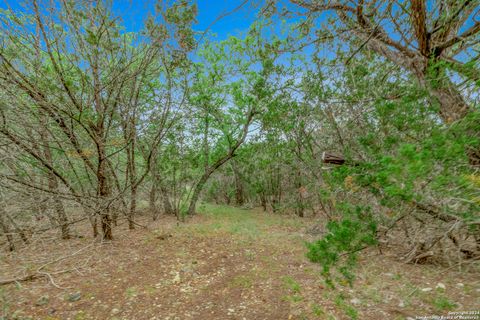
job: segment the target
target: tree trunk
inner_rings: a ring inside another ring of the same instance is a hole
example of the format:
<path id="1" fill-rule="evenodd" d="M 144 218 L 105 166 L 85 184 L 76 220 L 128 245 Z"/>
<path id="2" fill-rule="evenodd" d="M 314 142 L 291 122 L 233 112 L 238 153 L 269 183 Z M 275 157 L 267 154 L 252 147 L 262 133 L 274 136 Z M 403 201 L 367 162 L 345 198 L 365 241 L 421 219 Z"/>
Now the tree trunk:
<path id="1" fill-rule="evenodd" d="M 115 187 L 116 191 L 120 196 L 119 198 L 112 203 L 112 224 L 117 227 L 118 224 L 118 218 L 120 213 L 126 215 L 128 208 L 125 198 L 123 195 L 123 191 L 121 186 L 117 175 L 111 161 L 107 160 L 108 170 L 109 176 L 112 177 L 112 187 Z"/>
<path id="2" fill-rule="evenodd" d="M 472 111 L 472 110 L 454 84 L 450 79 L 444 67 L 438 59 L 432 58 L 430 63 L 429 61 L 421 61 L 418 57 L 415 63 L 410 64 L 410 69 L 416 76 L 421 85 L 437 100 L 440 106 L 439 111 L 440 116 L 444 122 L 449 123 L 462 119 Z"/>
<path id="3" fill-rule="evenodd" d="M 160 186 L 161 195 L 163 204 L 163 209 L 165 214 L 170 215 L 171 215 L 175 214 L 171 201 L 170 201 L 168 193 L 165 187 L 164 186 Z"/>
<path id="4" fill-rule="evenodd" d="M 225 203 L 226 205 L 230 205 L 231 203 L 231 197 L 228 191 L 225 191 L 224 194 Z"/>
<path id="5" fill-rule="evenodd" d="M 266 197 L 265 192 L 262 191 L 260 194 L 261 205 L 263 209 L 264 212 L 268 211 L 267 210 L 267 201 Z"/>
<path id="6" fill-rule="evenodd" d="M 236 142 L 229 150 L 229 152 L 210 166 L 208 166 L 208 162 L 206 162 L 204 174 L 202 176 L 195 186 L 194 191 L 191 198 L 190 203 L 188 210 L 188 215 L 193 215 L 195 212 L 195 208 L 201 192 L 206 182 L 212 173 L 220 167 L 225 163 L 234 157 L 236 151 L 241 145 L 245 140 L 248 133 L 248 129 L 252 121 L 255 112 L 251 109 L 247 115 L 247 118 L 242 130 L 242 134 L 240 138 Z"/>
<path id="7" fill-rule="evenodd" d="M 69 222 L 66 214 L 64 208 L 62 201 L 57 197 L 55 197 L 54 200 L 54 204 L 60 226 L 61 234 L 62 239 L 70 239 L 70 237 Z"/>
<path id="8" fill-rule="evenodd" d="M 153 221 L 157 220 L 158 216 L 158 212 L 156 202 L 157 194 L 157 190 L 155 182 L 153 182 L 149 193 L 149 207 L 152 218 Z"/>
<path id="9" fill-rule="evenodd" d="M 457 90 L 450 86 L 444 86 L 440 88 L 435 88 L 431 90 L 432 94 L 436 97 L 440 105 L 440 115 L 446 123 L 451 123 L 465 118 L 471 111 L 469 107 L 465 102 L 463 98 Z M 478 167 L 480 164 L 480 149 L 468 147 L 466 152 L 470 165 Z M 465 133 L 472 137 L 478 137 L 478 129 L 472 129 Z M 474 126 L 480 127 L 480 124 L 475 124 Z"/>
<path id="10" fill-rule="evenodd" d="M 189 207 L 188 212 L 189 216 L 195 214 L 195 208 L 202 190 L 206 182 L 212 173 L 220 167 L 234 156 L 234 152 L 241 144 L 244 140 L 247 133 L 248 125 L 244 125 L 244 134 L 241 139 L 237 143 L 233 149 L 227 154 L 222 158 L 217 161 L 211 166 L 205 169 L 204 173 L 200 179 L 194 187 L 194 191 L 191 198 Z M 249 121 L 247 124 L 251 123 Z"/>
<path id="11" fill-rule="evenodd" d="M 94 238 L 98 237 L 99 233 L 98 235 L 97 217 L 97 214 L 93 212 L 90 211 L 92 210 L 88 208 L 84 208 L 84 210 L 87 215 L 92 228 L 92 234 L 93 238 Z"/>
<path id="12" fill-rule="evenodd" d="M 102 86 L 98 60 L 98 56 L 94 55 L 91 63 L 93 86 L 93 104 L 98 118 L 94 128 L 94 139 L 96 146 L 98 163 L 96 172 L 97 180 L 97 194 L 98 198 L 97 203 L 97 212 L 100 216 L 100 222 L 102 230 L 102 236 L 104 240 L 113 240 L 112 223 L 110 213 L 110 203 L 108 203 L 111 192 L 108 179 L 108 160 L 106 154 L 106 134 L 105 123 L 107 110 L 108 108 L 105 104 L 102 97 Z"/>
<path id="13" fill-rule="evenodd" d="M 110 215 L 108 212 L 106 213 L 101 214 L 101 223 L 103 235 L 103 239 L 106 240 L 112 240 L 113 238 L 112 230 L 111 225 L 112 224 Z"/>
<path id="14" fill-rule="evenodd" d="M 128 221 L 129 229 L 131 230 L 135 229 L 135 223 L 134 221 L 136 209 L 136 200 L 137 190 L 136 186 L 132 185 L 131 192 L 131 197 L 130 208 L 128 216 Z"/>
<path id="15" fill-rule="evenodd" d="M 127 149 L 128 168 L 130 185 L 130 206 L 128 216 L 127 215 L 129 229 L 131 230 L 135 229 L 135 223 L 134 221 L 136 212 L 136 208 L 137 186 L 138 188 L 137 180 L 137 176 L 135 160 L 136 133 L 135 123 L 133 115 L 129 121 L 130 133 L 130 137 L 131 141 Z"/>
<path id="16" fill-rule="evenodd" d="M 92 234 L 93 238 L 99 237 L 97 236 L 99 235 L 98 231 L 97 216 L 95 215 L 92 217 L 91 215 L 89 219 L 92 227 Z"/>
<path id="17" fill-rule="evenodd" d="M 236 205 L 241 206 L 243 205 L 245 201 L 244 194 L 243 182 L 237 165 L 235 161 L 232 161 L 232 169 L 234 174 L 235 184 L 235 195 Z"/>
<path id="18" fill-rule="evenodd" d="M 113 240 L 112 227 L 112 223 L 110 215 L 110 207 L 108 204 L 108 197 L 110 196 L 110 192 L 106 175 L 106 168 L 105 153 L 103 149 L 103 143 L 99 143 L 98 154 L 99 158 L 98 160 L 97 177 L 98 189 L 99 201 L 97 207 L 97 209 L 100 215 L 100 221 L 104 240 Z"/>
<path id="19" fill-rule="evenodd" d="M 189 215 L 194 215 L 195 213 L 196 204 L 198 201 L 202 190 L 206 182 L 213 171 L 209 169 L 207 169 L 204 173 L 201 178 L 197 183 L 194 188 L 194 190 L 191 198 L 189 207 L 188 212 Z"/>
<path id="20" fill-rule="evenodd" d="M 426 86 L 432 96 L 437 99 L 440 106 L 439 114 L 443 121 L 448 124 L 463 119 L 472 112 L 472 108 L 465 102 L 465 100 L 454 84 L 449 78 L 445 71 L 440 70 L 438 68 L 432 72 L 434 72 L 435 76 L 426 80 L 424 75 L 420 75 L 419 78 L 420 82 Z M 480 166 L 480 150 L 477 148 L 468 148 L 466 152 L 470 165 L 475 166 Z M 478 129 L 471 129 L 465 133 L 472 137 L 478 137 Z M 474 124 L 473 127 L 480 127 L 480 124 Z"/>
<path id="21" fill-rule="evenodd" d="M 405 68 L 414 74 L 420 83 L 428 92 L 432 97 L 436 98 L 440 106 L 439 111 L 439 115 L 446 124 L 451 123 L 462 119 L 475 110 L 467 103 L 461 93 L 453 82 L 447 72 L 444 62 L 440 56 L 440 52 L 434 57 L 428 58 L 421 55 L 417 55 L 413 58 L 409 58 L 396 53 L 393 53 L 382 44 L 375 39 L 371 39 L 367 44 L 372 50 L 385 57 L 401 68 Z M 480 150 L 465 150 L 471 165 L 480 166 Z M 476 137 L 479 130 L 474 130 L 470 133 L 472 137 Z M 364 40 L 369 36 L 358 34 Z"/>
<path id="22" fill-rule="evenodd" d="M 118 224 L 118 211 L 120 210 L 118 202 L 115 201 L 112 205 L 112 222 L 113 226 L 117 226 Z"/>
<path id="23" fill-rule="evenodd" d="M 11 226 L 14 228 L 15 232 L 19 234 L 20 237 L 25 244 L 28 244 L 29 242 L 28 236 L 27 235 L 24 229 L 21 228 L 15 221 L 12 217 L 5 212 L 3 214 L 4 218 L 6 215 L 7 220 L 9 221 Z"/>
<path id="24" fill-rule="evenodd" d="M 296 214 L 300 217 L 304 217 L 304 207 L 305 209 L 304 201 L 303 196 L 304 198 L 304 189 L 305 189 L 302 185 L 301 177 L 301 173 L 299 169 L 297 172 L 296 183 Z"/>
<path id="25" fill-rule="evenodd" d="M 273 212 L 277 212 L 280 207 L 282 199 L 282 194 L 281 171 L 279 166 L 275 166 L 273 174 L 272 172 L 272 199 L 271 203 Z"/>
<path id="26" fill-rule="evenodd" d="M 202 190 L 206 182 L 212 173 L 220 167 L 234 156 L 234 152 L 243 141 L 247 133 L 242 138 L 237 144 L 235 148 L 222 158 L 217 161 L 211 166 L 205 169 L 204 173 L 200 179 L 194 187 L 194 191 L 191 198 L 189 207 L 188 212 L 189 216 L 195 214 L 195 208 Z M 246 129 L 243 130 L 246 132 Z"/>
<path id="27" fill-rule="evenodd" d="M 61 233 L 61 239 L 70 239 L 69 223 L 62 201 L 57 194 L 52 194 L 52 204 L 56 213 L 57 218 Z M 55 176 L 50 172 L 48 174 L 48 186 L 50 191 L 54 192 L 58 190 L 58 182 Z"/>
<path id="28" fill-rule="evenodd" d="M 398 66 L 412 72 L 417 78 L 422 86 L 428 91 L 431 96 L 435 97 L 440 105 L 439 116 L 447 123 L 451 123 L 462 119 L 470 113 L 475 111 L 472 107 L 468 105 L 461 93 L 452 81 L 445 65 L 446 60 L 442 57 L 442 53 L 446 48 L 431 53 L 426 49 L 432 46 L 430 43 L 422 44 L 424 48 L 425 52 L 416 52 L 408 54 L 405 52 L 398 52 L 390 48 L 388 43 L 378 38 L 372 37 L 370 28 L 364 29 L 365 23 L 362 28 L 354 30 L 355 34 L 366 43 L 367 47 L 389 60 Z M 480 166 L 480 150 L 465 150 L 471 165 Z M 349 23 L 348 16 L 344 13 L 340 13 L 340 17 L 344 23 Z M 471 133 L 472 137 L 476 137 L 479 130 L 472 130 L 476 132 Z M 425 41 L 431 41 L 427 38 L 421 38 Z M 425 30 L 421 31 L 417 30 L 423 35 Z M 416 10 L 411 12 L 416 15 Z"/>
<path id="29" fill-rule="evenodd" d="M 469 106 L 465 102 L 463 98 L 450 81 L 447 83 L 441 84 L 440 87 L 434 86 L 430 89 L 431 94 L 437 99 L 440 105 L 440 115 L 446 123 L 450 123 L 464 118 L 470 111 Z M 444 80 L 445 83 L 448 80 Z"/>
<path id="30" fill-rule="evenodd" d="M 9 251 L 13 251 L 15 250 L 15 246 L 14 242 L 13 235 L 4 218 L 4 216 L 5 212 L 4 212 L 3 208 L 0 208 L 0 227 L 2 231 L 5 235 L 9 246 Z"/>
<path id="31" fill-rule="evenodd" d="M 56 218 L 58 222 L 60 229 L 62 239 L 70 239 L 69 222 L 64 208 L 63 203 L 58 194 L 59 186 L 57 178 L 52 171 L 48 171 L 47 174 L 48 188 L 51 193 L 51 202 L 50 204 L 53 208 L 56 214 Z M 48 140 L 47 123 L 45 117 L 41 114 L 40 120 L 43 127 L 40 133 L 40 139 L 42 140 L 43 150 L 42 149 L 46 161 L 49 165 L 53 165 L 53 159 Z M 36 144 L 35 148 L 39 148 Z"/>

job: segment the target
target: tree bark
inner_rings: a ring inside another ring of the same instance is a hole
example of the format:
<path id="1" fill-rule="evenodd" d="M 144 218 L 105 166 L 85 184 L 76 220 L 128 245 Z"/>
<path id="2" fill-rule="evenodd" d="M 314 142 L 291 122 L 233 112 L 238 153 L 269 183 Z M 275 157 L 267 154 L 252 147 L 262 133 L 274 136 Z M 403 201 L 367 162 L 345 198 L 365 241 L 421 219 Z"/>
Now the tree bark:
<path id="1" fill-rule="evenodd" d="M 113 240 L 112 227 L 112 223 L 110 215 L 110 207 L 108 204 L 110 193 L 108 182 L 106 175 L 106 166 L 105 153 L 102 142 L 98 142 L 98 162 L 97 173 L 98 193 L 99 199 L 97 209 L 100 216 L 100 220 L 102 231 L 102 235 L 104 240 Z"/>
<path id="2" fill-rule="evenodd" d="M 60 226 L 61 234 L 62 239 L 71 239 L 69 227 L 69 222 L 62 202 L 58 197 L 54 197 L 53 201 L 54 201 L 55 212 L 56 211 Z"/>
<path id="3" fill-rule="evenodd" d="M 163 186 L 161 186 L 160 189 L 162 198 L 164 213 L 168 215 L 174 215 L 175 213 L 175 211 L 171 202 L 169 196 L 167 189 Z"/>
<path id="4" fill-rule="evenodd" d="M 109 213 L 108 212 L 106 213 L 101 214 L 101 223 L 103 235 L 103 239 L 106 240 L 113 240 L 112 227 L 111 228 L 112 223 L 111 218 Z"/>
<path id="5" fill-rule="evenodd" d="M 88 214 L 88 218 L 92 228 L 92 234 L 93 238 L 94 238 L 98 237 L 99 233 L 98 232 L 97 215 L 94 213 L 95 214 L 90 213 L 86 213 Z"/>
<path id="6" fill-rule="evenodd" d="M 241 206 L 243 205 L 245 201 L 243 183 L 241 175 L 236 162 L 232 160 L 232 169 L 234 174 L 235 184 L 235 197 L 236 205 Z"/>
<path id="7" fill-rule="evenodd" d="M 188 214 L 191 215 L 195 214 L 196 203 L 197 203 L 202 190 L 206 182 L 210 176 L 213 172 L 213 170 L 209 169 L 207 169 L 202 176 L 195 186 L 194 189 L 190 202 L 189 208 L 188 210 Z"/>
<path id="8" fill-rule="evenodd" d="M 4 220 L 4 215 L 5 213 L 3 208 L 0 208 L 0 227 L 2 231 L 5 235 L 9 246 L 9 251 L 14 251 L 15 249 L 14 239 L 10 229 L 5 219 Z"/>
<path id="9" fill-rule="evenodd" d="M 263 190 L 260 194 L 260 198 L 261 204 L 262 207 L 264 212 L 268 211 L 267 210 L 267 201 L 266 196 L 264 191 Z"/>
<path id="10" fill-rule="evenodd" d="M 56 219 L 60 228 L 61 236 L 62 239 L 70 239 L 69 221 L 65 211 L 64 206 L 62 201 L 58 195 L 59 185 L 57 178 L 53 172 L 49 170 L 46 175 L 47 175 L 47 181 L 48 189 L 51 193 L 50 198 L 48 204 L 52 206 L 56 214 Z M 34 148 L 39 152 L 43 153 L 44 158 L 46 163 L 53 167 L 53 159 L 48 139 L 47 124 L 48 126 L 47 120 L 44 114 L 39 114 L 40 122 L 41 126 L 40 133 L 40 138 L 42 145 L 42 149 L 34 142 Z"/>
<path id="11" fill-rule="evenodd" d="M 52 194 L 52 204 L 57 216 L 58 223 L 60 227 L 61 235 L 61 239 L 69 239 L 71 238 L 70 234 L 68 217 L 67 217 L 62 200 L 61 200 L 57 194 Z M 51 192 L 58 192 L 58 182 L 55 176 L 50 171 L 48 174 L 48 187 Z M 46 158 L 52 161 L 50 156 Z M 51 152 L 47 151 L 45 152 L 49 154 Z"/>
<path id="12" fill-rule="evenodd" d="M 132 186 L 131 191 L 131 195 L 130 208 L 128 216 L 128 221 L 129 229 L 131 230 L 135 229 L 135 222 L 134 222 L 136 210 L 136 204 L 137 190 L 136 186 Z"/>
<path id="13" fill-rule="evenodd" d="M 152 218 L 153 221 L 157 220 L 158 216 L 158 209 L 156 204 L 157 196 L 157 188 L 155 182 L 153 182 L 149 193 L 149 207 Z"/>
<path id="14" fill-rule="evenodd" d="M 14 230 L 20 237 L 25 244 L 28 244 L 29 242 L 29 241 L 28 237 L 24 229 L 19 226 L 15 221 L 8 213 L 4 212 L 3 214 L 4 218 L 6 215 L 7 220 L 11 223 L 10 224 L 14 229 Z"/>
<path id="15" fill-rule="evenodd" d="M 302 185 L 301 173 L 299 169 L 297 172 L 296 179 L 296 203 L 296 214 L 300 217 L 304 217 L 304 210 L 305 208 L 303 196 L 303 191 L 304 187 Z"/>
<path id="16" fill-rule="evenodd" d="M 129 126 L 129 133 L 130 143 L 127 149 L 128 168 L 130 185 L 130 206 L 128 214 L 128 225 L 130 230 L 135 229 L 135 222 L 134 222 L 136 210 L 137 190 L 138 185 L 137 180 L 137 176 L 135 160 L 136 133 L 135 121 L 135 117 L 131 116 L 128 122 L 127 129 Z"/>

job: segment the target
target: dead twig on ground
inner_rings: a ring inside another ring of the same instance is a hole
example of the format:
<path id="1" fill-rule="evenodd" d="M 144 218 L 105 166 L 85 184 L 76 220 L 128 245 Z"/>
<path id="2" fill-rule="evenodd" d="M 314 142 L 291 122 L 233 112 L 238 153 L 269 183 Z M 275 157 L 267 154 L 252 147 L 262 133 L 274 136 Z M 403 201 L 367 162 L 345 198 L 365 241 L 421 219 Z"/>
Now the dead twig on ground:
<path id="1" fill-rule="evenodd" d="M 49 279 L 50 283 L 54 286 L 60 289 L 66 289 L 56 284 L 52 276 L 52 275 L 56 275 L 70 272 L 75 270 L 76 268 L 67 269 L 58 271 L 50 273 L 43 270 L 48 266 L 66 259 L 74 256 L 82 252 L 93 245 L 95 243 L 93 242 L 88 245 L 78 250 L 71 254 L 57 258 L 44 264 L 37 268 L 35 272 L 24 276 L 16 277 L 8 279 L 0 279 L 0 286 L 9 284 L 34 280 L 41 278 L 45 278 Z"/>

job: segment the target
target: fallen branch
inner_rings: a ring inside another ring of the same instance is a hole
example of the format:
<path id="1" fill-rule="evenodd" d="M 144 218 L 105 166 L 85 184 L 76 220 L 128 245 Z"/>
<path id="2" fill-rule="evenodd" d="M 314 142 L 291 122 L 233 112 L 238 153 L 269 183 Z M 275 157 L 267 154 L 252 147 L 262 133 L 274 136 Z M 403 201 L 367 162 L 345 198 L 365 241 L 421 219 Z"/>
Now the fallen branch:
<path id="1" fill-rule="evenodd" d="M 14 283 L 30 281 L 42 278 L 48 278 L 51 283 L 56 287 L 60 289 L 64 289 L 56 284 L 51 276 L 70 272 L 75 270 L 76 268 L 69 269 L 65 270 L 61 270 L 53 273 L 49 273 L 42 270 L 52 264 L 63 260 L 76 255 L 93 245 L 93 241 L 92 243 L 84 247 L 69 255 L 63 256 L 61 257 L 46 263 L 40 266 L 35 272 L 28 275 L 7 279 L 0 279 L 0 286 Z"/>
<path id="2" fill-rule="evenodd" d="M 44 277 L 44 275 L 38 274 L 34 273 L 36 274 L 32 274 L 22 277 L 7 279 L 0 280 L 0 285 L 5 285 L 13 283 L 28 281 L 33 280 Z"/>

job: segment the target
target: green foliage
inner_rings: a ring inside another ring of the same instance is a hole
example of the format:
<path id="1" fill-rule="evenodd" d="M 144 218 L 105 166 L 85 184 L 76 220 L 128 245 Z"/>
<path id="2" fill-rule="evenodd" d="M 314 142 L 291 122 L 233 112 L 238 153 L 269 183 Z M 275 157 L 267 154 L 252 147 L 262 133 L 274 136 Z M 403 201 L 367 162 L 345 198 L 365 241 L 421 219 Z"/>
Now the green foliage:
<path id="1" fill-rule="evenodd" d="M 315 316 L 320 317 L 325 316 L 325 312 L 321 305 L 315 304 L 313 304 L 312 307 L 312 311 Z"/>
<path id="2" fill-rule="evenodd" d="M 454 302 L 450 301 L 449 299 L 444 296 L 439 296 L 435 298 L 432 303 L 437 310 L 440 311 L 449 311 L 454 309 L 459 306 Z"/>
<path id="3" fill-rule="evenodd" d="M 356 265 L 357 253 L 361 250 L 376 243 L 376 231 L 377 225 L 373 219 L 369 209 L 358 206 L 353 208 L 348 205 L 342 205 L 342 217 L 340 221 L 331 221 L 327 224 L 328 234 L 318 241 L 311 243 L 307 243 L 308 252 L 307 256 L 312 262 L 316 262 L 322 264 L 322 273 L 325 278 L 328 285 L 334 286 L 334 278 L 331 273 L 335 267 L 342 277 L 341 282 L 345 281 L 351 285 L 354 278 L 352 268 Z"/>
<path id="4" fill-rule="evenodd" d="M 286 288 L 290 290 L 291 292 L 295 294 L 299 294 L 301 292 L 301 288 L 299 283 L 292 278 L 288 276 L 284 276 L 286 277 L 283 277 L 283 282 Z"/>
<path id="5" fill-rule="evenodd" d="M 348 304 L 345 300 L 345 296 L 342 294 L 338 294 L 335 298 L 334 302 L 339 308 L 343 310 L 343 311 L 350 319 L 354 320 L 358 319 L 358 311 L 352 306 Z"/>
<path id="6" fill-rule="evenodd" d="M 4 289 L 0 288 L 0 312 L 1 312 L 0 316 L 0 320 L 7 320 L 10 309 L 10 303 L 8 299 L 7 295 Z"/>

